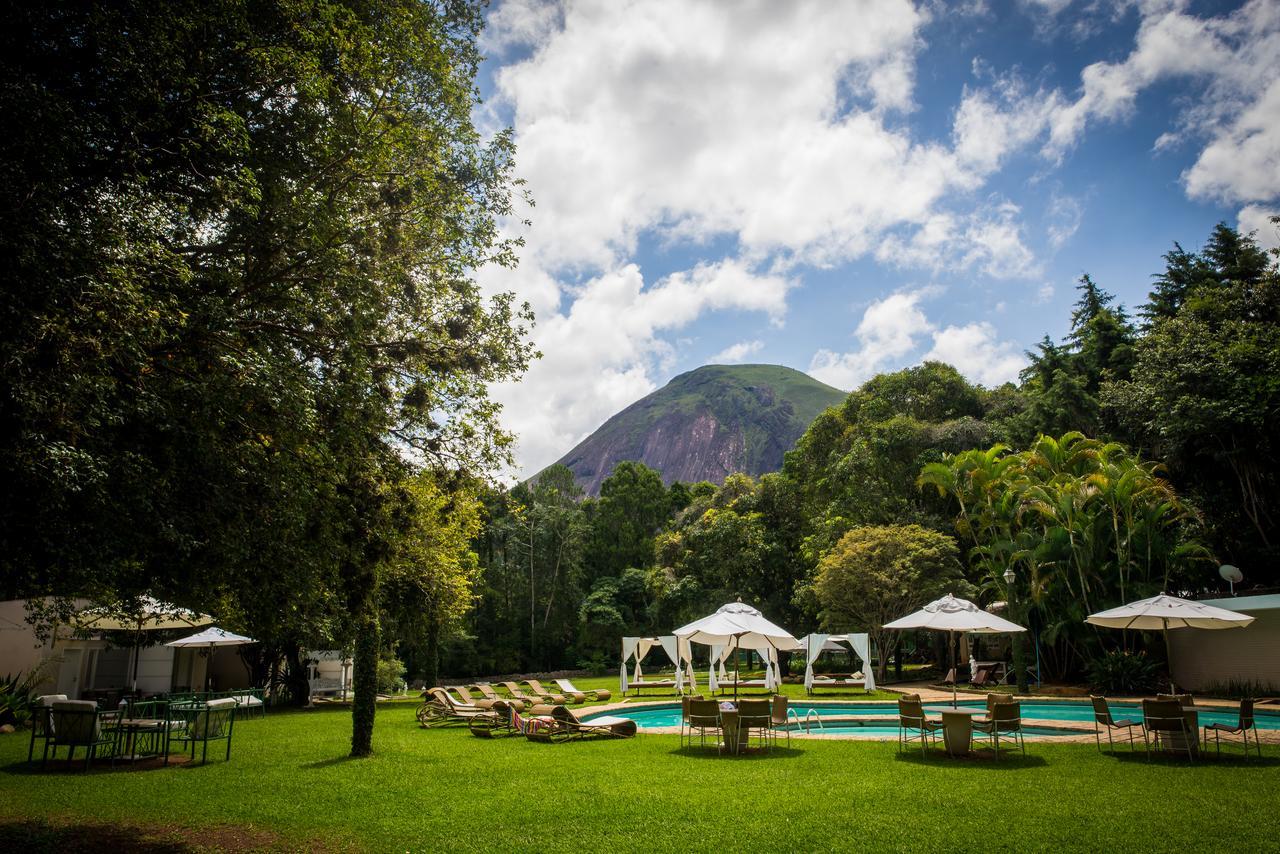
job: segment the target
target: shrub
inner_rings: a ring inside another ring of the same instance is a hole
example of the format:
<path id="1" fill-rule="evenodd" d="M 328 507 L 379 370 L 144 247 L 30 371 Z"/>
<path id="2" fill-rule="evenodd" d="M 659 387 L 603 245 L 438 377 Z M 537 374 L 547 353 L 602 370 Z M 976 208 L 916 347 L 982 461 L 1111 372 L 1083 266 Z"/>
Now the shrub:
<path id="1" fill-rule="evenodd" d="M 405 665 L 397 658 L 380 658 L 377 668 L 377 690 L 381 693 L 390 693 L 397 692 L 403 689 L 404 683 Z"/>
<path id="2" fill-rule="evenodd" d="M 1131 653 L 1119 650 L 1113 650 L 1096 659 L 1090 664 L 1088 674 L 1091 688 L 1100 693 L 1137 695 L 1151 693 L 1158 685 L 1158 667 L 1143 652 Z"/>

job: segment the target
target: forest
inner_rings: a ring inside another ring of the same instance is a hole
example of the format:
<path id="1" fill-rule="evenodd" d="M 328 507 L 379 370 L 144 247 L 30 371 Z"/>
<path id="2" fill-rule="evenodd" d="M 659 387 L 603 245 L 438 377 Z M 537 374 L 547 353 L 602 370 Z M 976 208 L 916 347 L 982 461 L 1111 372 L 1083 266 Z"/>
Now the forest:
<path id="1" fill-rule="evenodd" d="M 1280 585 L 1274 517 L 1280 497 L 1280 471 L 1274 442 L 1280 418 L 1280 288 L 1275 261 L 1254 239 L 1220 223 L 1197 252 L 1174 244 L 1135 315 L 1087 275 L 1081 276 L 1066 340 L 1042 339 L 1017 383 L 989 389 L 973 385 L 947 364 L 929 363 L 874 378 L 818 417 L 787 455 L 782 471 L 755 479 L 735 474 L 721 484 L 664 484 L 659 473 L 635 461 L 618 464 L 597 498 L 584 498 L 567 468 L 554 466 L 531 483 L 484 491 L 469 611 L 453 624 L 439 651 L 440 673 L 454 675 L 615 666 L 620 635 L 660 634 L 740 596 L 792 630 L 876 630 L 874 603 L 905 582 L 907 596 L 891 600 L 905 612 L 948 590 L 964 591 L 984 602 L 1009 600 L 1002 573 L 1011 566 L 1021 586 L 1021 613 L 1040 641 L 1045 678 L 1076 679 L 1114 648 L 1141 643 L 1130 633 L 1100 634 L 1081 623 L 1087 613 L 1164 591 L 1194 595 L 1219 588 L 1221 562 L 1241 567 L 1252 586 Z M 922 574 L 907 576 L 907 561 L 891 562 L 878 580 L 866 569 L 887 551 L 941 548 Z M 401 651 L 414 676 L 434 680 L 436 651 L 406 644 Z"/>

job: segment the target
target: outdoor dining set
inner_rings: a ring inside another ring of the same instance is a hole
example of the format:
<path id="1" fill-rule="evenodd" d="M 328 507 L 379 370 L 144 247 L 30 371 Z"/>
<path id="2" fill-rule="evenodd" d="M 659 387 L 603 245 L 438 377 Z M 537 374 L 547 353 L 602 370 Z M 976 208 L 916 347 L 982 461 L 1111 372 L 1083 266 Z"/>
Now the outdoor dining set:
<path id="1" fill-rule="evenodd" d="M 232 739 L 237 712 L 249 706 L 234 696 L 210 698 L 199 695 L 175 695 L 162 699 L 123 699 L 117 708 L 103 710 L 92 700 L 72 700 L 63 695 L 47 695 L 39 698 L 33 723 L 28 762 L 34 762 L 37 743 L 41 748 L 40 764 L 43 769 L 50 758 L 57 760 L 59 749 L 66 748 L 65 760 L 69 765 L 75 760 L 77 751 L 82 751 L 85 771 L 95 759 L 108 759 L 114 768 L 117 762 L 159 758 L 168 766 L 172 753 L 189 754 L 189 761 L 194 761 L 199 747 L 202 762 L 207 761 L 210 742 L 225 742 L 225 759 L 230 760 Z"/>

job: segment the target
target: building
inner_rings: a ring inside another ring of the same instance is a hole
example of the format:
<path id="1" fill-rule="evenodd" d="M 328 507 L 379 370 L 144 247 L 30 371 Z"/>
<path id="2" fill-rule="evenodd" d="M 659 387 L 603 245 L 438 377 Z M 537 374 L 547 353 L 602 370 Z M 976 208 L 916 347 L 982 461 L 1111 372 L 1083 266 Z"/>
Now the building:
<path id="1" fill-rule="evenodd" d="M 1179 687 L 1194 691 L 1226 687 L 1232 684 L 1251 686 L 1267 695 L 1280 694 L 1280 593 L 1204 600 L 1204 604 L 1254 616 L 1254 622 L 1242 629 L 1204 630 L 1187 628 L 1169 631 L 1169 640 L 1174 681 Z"/>

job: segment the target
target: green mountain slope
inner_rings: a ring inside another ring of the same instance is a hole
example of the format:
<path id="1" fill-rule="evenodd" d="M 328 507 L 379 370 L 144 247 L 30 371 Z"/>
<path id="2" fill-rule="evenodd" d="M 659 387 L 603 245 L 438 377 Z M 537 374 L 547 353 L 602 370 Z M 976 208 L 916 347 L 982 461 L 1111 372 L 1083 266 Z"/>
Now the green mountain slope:
<path id="1" fill-rule="evenodd" d="M 589 495 L 598 494 L 600 485 L 620 460 L 639 460 L 661 472 L 666 482 L 708 480 L 719 483 L 734 471 L 757 475 L 781 469 L 783 456 L 821 411 L 844 400 L 846 393 L 826 385 L 799 371 L 775 365 L 708 365 L 673 378 L 669 384 L 619 412 L 558 461 L 570 468 Z"/>

